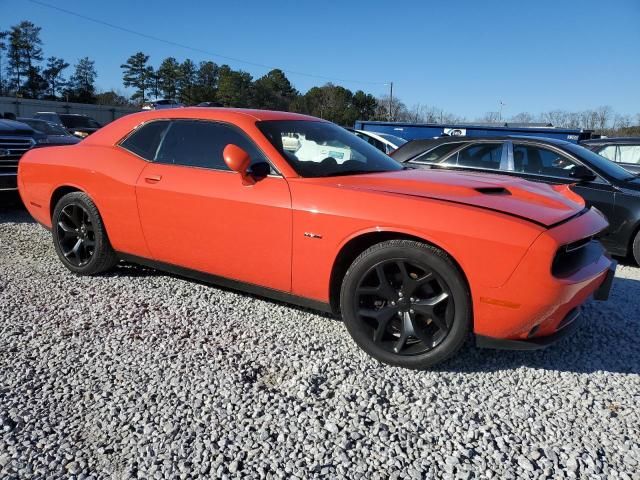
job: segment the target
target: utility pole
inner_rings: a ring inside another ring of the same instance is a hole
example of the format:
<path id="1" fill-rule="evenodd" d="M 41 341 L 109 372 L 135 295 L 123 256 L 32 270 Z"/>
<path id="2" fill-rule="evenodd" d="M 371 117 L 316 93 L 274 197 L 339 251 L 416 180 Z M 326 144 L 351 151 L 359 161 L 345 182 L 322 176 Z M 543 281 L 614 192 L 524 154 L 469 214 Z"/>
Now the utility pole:
<path id="1" fill-rule="evenodd" d="M 392 111 L 393 91 L 393 84 L 392 80 L 389 84 L 390 88 L 389 103 L 389 116 L 388 120 L 391 121 L 393 120 L 392 115 Z"/>
<path id="2" fill-rule="evenodd" d="M 503 106 L 507 105 L 501 100 L 499 100 L 500 107 L 499 110 L 499 122 L 503 121 L 502 120 L 502 112 Z"/>

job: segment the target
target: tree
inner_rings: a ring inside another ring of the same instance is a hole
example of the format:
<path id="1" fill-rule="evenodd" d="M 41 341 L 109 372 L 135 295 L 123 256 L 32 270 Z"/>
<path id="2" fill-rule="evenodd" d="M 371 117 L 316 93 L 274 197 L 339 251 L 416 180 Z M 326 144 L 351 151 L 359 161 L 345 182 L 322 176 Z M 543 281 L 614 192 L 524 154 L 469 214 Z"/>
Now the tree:
<path id="1" fill-rule="evenodd" d="M 352 97 L 352 110 L 355 117 L 354 121 L 359 119 L 364 120 L 368 120 L 374 117 L 376 110 L 377 102 L 374 96 L 370 94 L 366 94 L 363 90 L 357 90 Z"/>
<path id="2" fill-rule="evenodd" d="M 31 21 L 23 21 L 16 25 L 12 26 L 8 33 L 9 42 L 8 46 L 9 54 L 9 65 L 13 77 L 12 82 L 14 89 L 20 93 L 25 93 L 31 97 L 36 98 L 40 95 L 43 84 L 39 69 L 38 64 L 43 59 L 40 35 L 41 28 L 35 26 Z"/>
<path id="3" fill-rule="evenodd" d="M 511 123 L 532 123 L 534 120 L 534 116 L 528 112 L 522 112 L 513 116 L 509 121 Z"/>
<path id="4" fill-rule="evenodd" d="M 3 61 L 4 57 L 4 53 L 7 48 L 7 44 L 6 39 L 10 33 L 7 31 L 0 31 L 0 95 L 6 94 L 7 89 L 6 85 L 7 83 L 7 79 L 3 74 L 4 70 Z"/>
<path id="5" fill-rule="evenodd" d="M 115 91 L 111 90 L 112 91 L 101 92 L 96 95 L 96 103 L 99 105 L 122 106 L 132 106 L 131 102 L 123 95 Z"/>
<path id="6" fill-rule="evenodd" d="M 186 59 L 181 65 L 180 63 L 179 72 L 180 72 L 177 84 L 179 98 L 183 103 L 188 104 L 193 103 L 194 92 L 193 90 L 196 79 L 196 65 L 192 60 Z"/>
<path id="7" fill-rule="evenodd" d="M 390 99 L 389 95 L 382 95 L 377 100 L 377 105 L 375 117 L 376 120 L 407 121 L 409 120 L 411 116 L 405 104 L 396 97 Z"/>
<path id="8" fill-rule="evenodd" d="M 47 67 L 43 70 L 42 75 L 47 84 L 47 90 L 50 97 L 54 99 L 57 97 L 57 93 L 65 88 L 66 82 L 62 76 L 62 72 L 69 67 L 69 63 L 65 62 L 62 58 L 52 56 L 47 59 Z"/>
<path id="9" fill-rule="evenodd" d="M 298 94 L 297 90 L 293 87 L 282 70 L 278 69 L 274 69 L 258 79 L 254 83 L 254 88 L 253 103 L 256 108 L 287 111 L 292 101 Z"/>
<path id="10" fill-rule="evenodd" d="M 193 91 L 193 102 L 197 104 L 198 103 L 208 101 L 215 101 L 216 97 L 219 77 L 219 69 L 218 65 L 211 61 L 203 61 L 199 64 L 196 76 L 195 85 Z"/>
<path id="11" fill-rule="evenodd" d="M 180 81 L 181 73 L 179 62 L 173 57 L 168 57 L 163 60 L 157 70 L 157 74 L 160 91 L 166 99 L 174 100 L 177 98 L 178 90 L 178 85 Z"/>
<path id="12" fill-rule="evenodd" d="M 68 88 L 64 91 L 69 101 L 73 101 L 83 103 L 95 103 L 95 81 L 97 77 L 97 73 L 95 69 L 94 62 L 87 57 L 82 57 L 75 66 L 74 72 L 70 79 Z"/>
<path id="13" fill-rule="evenodd" d="M 128 58 L 127 62 L 120 66 L 123 71 L 123 85 L 126 87 L 133 87 L 136 89 L 134 93 L 130 98 L 135 101 L 139 99 L 139 103 L 144 103 L 146 99 L 145 92 L 153 86 L 153 68 L 148 65 L 149 56 L 141 52 L 137 52 Z"/>
<path id="14" fill-rule="evenodd" d="M 228 65 L 222 65 L 219 70 L 219 75 L 217 96 L 217 100 L 226 107 L 234 107 L 245 108 L 251 106 L 252 100 L 252 78 L 250 74 L 240 70 L 236 71 L 231 69 Z"/>

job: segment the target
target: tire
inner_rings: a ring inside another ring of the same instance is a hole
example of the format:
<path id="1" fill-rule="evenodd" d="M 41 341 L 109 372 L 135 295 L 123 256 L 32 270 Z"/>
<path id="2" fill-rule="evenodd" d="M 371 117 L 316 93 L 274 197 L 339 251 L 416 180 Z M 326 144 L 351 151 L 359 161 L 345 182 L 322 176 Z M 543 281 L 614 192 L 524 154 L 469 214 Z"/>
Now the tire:
<path id="1" fill-rule="evenodd" d="M 71 271 L 80 275 L 92 275 L 107 271 L 118 263 L 118 259 L 110 243 L 103 223 L 97 208 L 89 196 L 81 192 L 72 192 L 62 197 L 55 206 L 52 217 L 52 233 L 55 250 L 62 263 Z"/>
<path id="2" fill-rule="evenodd" d="M 343 280 L 340 297 L 340 305 L 344 322 L 348 331 L 358 346 L 374 358 L 386 364 L 413 369 L 426 369 L 446 360 L 455 354 L 463 344 L 471 328 L 471 300 L 466 281 L 457 267 L 446 253 L 434 247 L 416 241 L 404 240 L 390 240 L 371 246 L 357 257 L 347 271 Z"/>
<path id="3" fill-rule="evenodd" d="M 640 231 L 638 231 L 633 242 L 632 252 L 635 260 L 636 264 L 640 266 Z"/>

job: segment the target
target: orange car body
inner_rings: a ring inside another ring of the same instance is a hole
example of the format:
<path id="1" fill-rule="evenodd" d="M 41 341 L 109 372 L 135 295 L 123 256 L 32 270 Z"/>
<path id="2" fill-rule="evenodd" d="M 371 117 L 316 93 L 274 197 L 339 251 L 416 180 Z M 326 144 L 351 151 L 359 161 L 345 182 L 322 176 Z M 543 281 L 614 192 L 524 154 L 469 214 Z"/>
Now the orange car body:
<path id="1" fill-rule="evenodd" d="M 288 119 L 318 121 L 314 118 L 288 113 L 229 109 L 188 108 L 145 112 L 126 116 L 108 125 L 75 146 L 36 149 L 26 154 L 19 165 L 19 190 L 25 205 L 36 220 L 50 229 L 53 204 L 63 191 L 80 190 L 89 195 L 99 210 L 113 248 L 126 258 L 144 259 L 238 282 L 252 290 L 261 289 L 275 297 L 306 299 L 318 308 L 336 309 L 336 289 L 348 259 L 364 245 L 391 237 L 416 238 L 441 248 L 453 258 L 466 277 L 472 300 L 474 333 L 487 337 L 513 339 L 551 335 L 562 321 L 603 283 L 612 263 L 602 250 L 576 269 L 560 276 L 552 274 L 553 258 L 567 245 L 593 237 L 608 226 L 604 216 L 592 209 L 586 209 L 582 199 L 568 190 L 511 178 L 441 171 L 409 170 L 342 177 L 301 178 L 255 125 L 262 120 Z M 227 122 L 245 131 L 278 171 L 251 186 L 243 183 L 236 172 L 151 163 L 120 147 L 118 143 L 143 122 L 167 118 L 184 118 Z"/>

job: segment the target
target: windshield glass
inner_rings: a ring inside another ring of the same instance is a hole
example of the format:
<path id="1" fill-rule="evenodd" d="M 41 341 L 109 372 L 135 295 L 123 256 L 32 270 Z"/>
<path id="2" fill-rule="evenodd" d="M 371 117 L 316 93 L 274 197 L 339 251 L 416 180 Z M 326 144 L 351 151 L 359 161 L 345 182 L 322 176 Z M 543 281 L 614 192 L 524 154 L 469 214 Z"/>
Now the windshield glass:
<path id="1" fill-rule="evenodd" d="M 99 123 L 89 117 L 81 115 L 60 115 L 63 124 L 68 128 L 99 128 L 102 126 Z"/>
<path id="2" fill-rule="evenodd" d="M 401 165 L 371 145 L 344 129 L 334 124 L 320 121 L 266 121 L 258 122 L 257 126 L 270 142 L 284 157 L 300 176 L 307 177 L 324 177 L 353 174 L 383 172 L 402 170 Z"/>
<path id="3" fill-rule="evenodd" d="M 632 174 L 627 170 L 602 156 L 597 154 L 590 150 L 579 145 L 573 144 L 566 144 L 564 148 L 587 161 L 592 167 L 598 170 L 605 175 L 621 181 L 636 178 L 636 176 Z"/>
<path id="4" fill-rule="evenodd" d="M 404 139 L 394 135 L 383 133 L 378 133 L 376 132 L 379 136 L 389 141 L 394 144 L 398 147 L 408 142 Z"/>
<path id="5" fill-rule="evenodd" d="M 33 128 L 33 129 L 48 135 L 52 135 L 67 136 L 68 134 L 66 130 L 62 127 L 58 125 L 53 123 L 40 120 L 32 119 L 21 119 L 20 121 L 27 124 Z"/>

